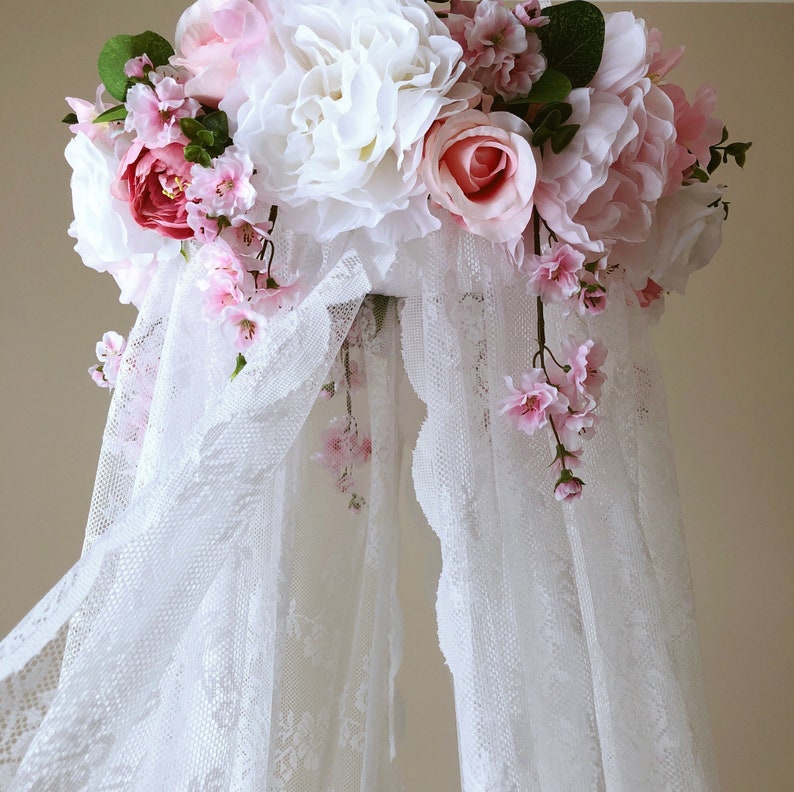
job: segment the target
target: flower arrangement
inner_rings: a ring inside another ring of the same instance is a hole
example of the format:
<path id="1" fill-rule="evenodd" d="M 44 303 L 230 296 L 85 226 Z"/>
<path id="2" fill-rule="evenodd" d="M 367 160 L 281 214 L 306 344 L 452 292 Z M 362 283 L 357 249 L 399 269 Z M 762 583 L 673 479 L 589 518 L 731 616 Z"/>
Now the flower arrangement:
<path id="1" fill-rule="evenodd" d="M 554 494 L 559 501 L 580 497 L 582 445 L 596 423 L 606 349 L 596 338 L 565 339 L 555 351 L 547 344 L 543 308 L 553 302 L 580 314 L 596 315 L 608 308 L 610 280 L 627 278 L 642 307 L 656 306 L 667 289 L 683 291 L 689 273 L 707 263 L 716 251 L 727 206 L 711 175 L 730 158 L 742 167 L 750 143 L 729 142 L 724 124 L 714 117 L 716 91 L 704 85 L 691 100 L 668 77 L 684 50 L 664 51 L 660 33 L 629 12 L 606 14 L 584 0 L 543 8 L 534 0 L 509 7 L 500 0 L 453 1 L 449 11 L 434 10 L 421 0 L 198 0 L 180 16 L 174 46 L 154 32 L 112 37 L 99 56 L 100 85 L 94 103 L 69 98 L 72 139 L 65 152 L 73 170 L 76 249 L 87 265 L 115 276 L 123 301 L 141 305 L 156 267 L 179 266 L 188 240 L 205 273 L 199 282 L 206 318 L 227 334 L 238 374 L 250 349 L 274 315 L 298 305 L 309 285 L 277 261 L 271 235 L 277 222 L 326 242 L 345 232 L 364 229 L 375 242 L 395 244 L 432 234 L 445 216 L 501 251 L 497 265 L 513 267 L 538 308 L 537 346 L 531 370 L 507 374 L 500 411 L 517 429 L 530 435 L 545 428 L 554 435 Z M 369 442 L 350 415 L 330 425 L 317 460 L 334 473 L 342 492 L 352 489 L 352 468 L 369 459 Z M 125 341 L 110 332 L 96 348 L 100 363 L 90 371 L 100 386 L 112 387 Z M 351 391 L 356 379 L 346 365 L 343 383 Z"/>

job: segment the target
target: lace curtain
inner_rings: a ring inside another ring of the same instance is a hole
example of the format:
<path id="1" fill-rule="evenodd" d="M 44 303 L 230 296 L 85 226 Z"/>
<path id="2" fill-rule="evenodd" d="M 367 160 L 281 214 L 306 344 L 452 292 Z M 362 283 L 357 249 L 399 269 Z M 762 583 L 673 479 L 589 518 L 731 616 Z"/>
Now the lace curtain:
<path id="1" fill-rule="evenodd" d="M 194 263 L 160 270 L 130 338 L 106 427 L 82 559 L 0 646 L 0 786 L 3 790 L 330 791 L 402 789 L 395 771 L 394 683 L 404 639 L 396 590 L 401 466 L 404 443 L 415 447 L 412 475 L 416 498 L 440 542 L 442 561 L 437 603 L 439 642 L 453 678 L 462 788 L 467 792 L 524 790 L 708 790 L 716 785 L 699 677 L 695 629 L 662 388 L 642 313 L 630 288 L 615 284 L 609 313 L 587 320 L 548 309 L 548 337 L 596 335 L 610 348 L 598 434 L 587 444 L 588 482 L 582 501 L 562 505 L 553 499 L 547 465 L 553 453 L 548 438 L 517 433 L 497 413 L 506 374 L 517 375 L 531 365 L 536 309 L 490 244 L 451 226 L 397 251 L 374 248 L 361 236 L 351 235 L 326 247 L 284 231 L 276 239 L 278 258 L 313 275 L 314 287 L 296 310 L 275 317 L 236 379 L 227 341 L 202 318 Z M 401 435 L 399 385 L 404 370 L 427 411 L 417 439 Z"/>

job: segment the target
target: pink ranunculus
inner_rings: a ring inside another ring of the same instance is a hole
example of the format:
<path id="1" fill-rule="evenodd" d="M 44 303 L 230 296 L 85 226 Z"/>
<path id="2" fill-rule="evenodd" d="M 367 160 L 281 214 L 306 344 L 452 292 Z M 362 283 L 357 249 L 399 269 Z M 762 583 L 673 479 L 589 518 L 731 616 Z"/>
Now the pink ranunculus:
<path id="1" fill-rule="evenodd" d="M 528 141 L 531 131 L 526 123 L 509 112 L 486 113 L 469 109 L 432 126 L 426 139 L 421 171 L 424 182 L 433 200 L 451 213 L 464 228 L 493 242 L 505 242 L 519 237 L 528 224 L 533 208 L 533 194 L 538 171 L 534 153 Z"/>
<path id="2" fill-rule="evenodd" d="M 506 416 L 516 428 L 530 435 L 547 424 L 549 417 L 567 412 L 569 400 L 556 388 L 549 384 L 542 369 L 533 369 L 521 374 L 520 387 L 516 388 L 511 377 L 506 376 L 505 381 L 510 391 L 510 395 L 500 401 L 500 413 Z"/>
<path id="3" fill-rule="evenodd" d="M 113 184 L 113 194 L 118 198 L 129 202 L 131 215 L 140 226 L 157 231 L 161 236 L 181 240 L 188 239 L 194 235 L 188 223 L 185 190 L 189 183 L 191 164 L 185 160 L 183 145 L 172 143 L 162 148 L 149 149 L 136 142 L 130 148 L 120 164 L 117 181 Z"/>
<path id="4" fill-rule="evenodd" d="M 176 55 L 171 58 L 172 65 L 184 67 L 193 76 L 187 82 L 185 88 L 187 95 L 216 108 L 237 75 L 238 60 L 243 54 L 264 41 L 267 28 L 266 5 L 262 0 L 252 3 L 247 0 L 199 0 L 184 11 L 178 23 L 176 33 Z"/>
<path id="5" fill-rule="evenodd" d="M 565 243 L 555 243 L 549 252 L 540 255 L 530 254 L 524 262 L 529 276 L 527 286 L 528 293 L 533 296 L 539 296 L 547 303 L 564 301 L 578 292 L 580 287 L 580 276 L 586 260 L 584 254 Z"/>

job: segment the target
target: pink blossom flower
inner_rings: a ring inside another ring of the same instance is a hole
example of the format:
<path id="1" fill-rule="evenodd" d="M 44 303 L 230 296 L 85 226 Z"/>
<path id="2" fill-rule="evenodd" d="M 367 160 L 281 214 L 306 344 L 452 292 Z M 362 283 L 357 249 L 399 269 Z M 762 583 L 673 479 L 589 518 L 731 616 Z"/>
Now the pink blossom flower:
<path id="1" fill-rule="evenodd" d="M 526 27 L 533 28 L 541 27 L 551 22 L 548 16 L 542 15 L 542 11 L 539 0 L 525 0 L 516 5 L 512 10 L 519 22 Z"/>
<path id="2" fill-rule="evenodd" d="M 154 66 L 148 55 L 144 55 L 132 58 L 125 63 L 124 72 L 127 77 L 140 79 L 144 79 L 149 71 L 154 70 Z"/>
<path id="3" fill-rule="evenodd" d="M 264 321 L 261 315 L 252 309 L 248 303 L 244 302 L 236 305 L 230 305 L 223 309 L 220 315 L 225 333 L 230 339 L 238 352 L 244 353 L 254 344 L 263 326 Z"/>
<path id="4" fill-rule="evenodd" d="M 319 463 L 334 475 L 340 477 L 336 486 L 346 492 L 352 485 L 352 478 L 342 475 L 346 468 L 353 466 L 362 466 L 368 463 L 371 456 L 372 449 L 371 440 L 367 435 L 360 433 L 354 419 L 347 417 L 343 418 L 334 418 L 323 432 L 321 439 L 321 450 L 313 455 L 312 459 Z"/>
<path id="5" fill-rule="evenodd" d="M 212 217 L 224 216 L 230 218 L 248 211 L 255 204 L 256 192 L 250 182 L 253 171 L 253 164 L 246 153 L 235 148 L 231 147 L 215 160 L 212 167 L 208 168 L 194 164 L 191 171 L 191 182 L 186 191 L 187 199 L 201 204 L 203 212 Z"/>
<path id="6" fill-rule="evenodd" d="M 190 163 L 185 161 L 183 145 L 172 143 L 163 148 L 148 149 L 140 143 L 134 143 L 120 163 L 118 177 L 113 187 L 115 197 L 129 202 L 131 216 L 141 227 L 153 229 L 163 236 L 175 239 L 187 239 L 194 235 L 188 224 L 185 193 L 190 177 Z"/>
<path id="7" fill-rule="evenodd" d="M 443 19 L 452 36 L 464 49 L 463 61 L 467 66 L 467 81 L 479 83 L 488 91 L 499 94 L 509 99 L 527 94 L 531 88 L 546 68 L 546 60 L 541 51 L 540 41 L 534 33 L 528 34 L 527 27 L 537 26 L 523 7 L 522 14 L 531 24 L 527 26 L 511 11 L 503 6 L 500 0 L 482 0 L 472 7 L 453 3 L 452 12 Z M 534 3 L 525 3 L 532 11 Z M 545 23 L 549 20 L 545 17 L 540 17 Z"/>
<path id="8" fill-rule="evenodd" d="M 567 412 L 569 400 L 556 388 L 549 384 L 542 369 L 533 368 L 521 375 L 520 388 L 515 388 L 511 377 L 506 376 L 505 381 L 510 391 L 510 395 L 499 402 L 500 414 L 505 415 L 516 428 L 530 435 L 547 424 L 549 417 Z"/>
<path id="9" fill-rule="evenodd" d="M 304 288 L 300 277 L 294 277 L 288 282 L 280 284 L 273 279 L 268 277 L 266 273 L 261 273 L 257 279 L 257 288 L 251 299 L 252 304 L 257 311 L 264 316 L 270 318 L 280 311 L 298 305 L 303 296 Z M 271 281 L 269 286 L 267 281 Z"/>
<path id="10" fill-rule="evenodd" d="M 217 240 L 221 232 L 221 221 L 219 217 L 208 215 L 204 205 L 196 202 L 188 201 L 186 204 L 187 222 L 193 232 L 194 238 L 198 241 L 205 244 L 210 244 Z"/>
<path id="11" fill-rule="evenodd" d="M 595 413 L 595 403 L 591 400 L 586 406 L 576 411 L 567 410 L 554 421 L 561 441 L 566 448 L 577 452 L 581 447 L 582 441 L 588 437 L 590 431 L 598 421 L 598 417 Z"/>
<path id="12" fill-rule="evenodd" d="M 178 22 L 176 33 L 176 54 L 171 60 L 172 64 L 183 67 L 192 75 L 186 84 L 187 95 L 195 98 L 208 105 L 216 107 L 227 93 L 237 73 L 238 61 L 246 52 L 256 49 L 265 39 L 269 14 L 265 0 L 257 0 L 253 3 L 246 0 L 199 0 L 184 11 Z"/>
<path id="13" fill-rule="evenodd" d="M 196 99 L 186 98 L 184 86 L 169 76 L 159 77 L 155 83 L 156 72 L 151 72 L 152 84 L 137 83 L 128 90 L 125 104 L 129 112 L 125 120 L 125 131 L 136 133 L 136 140 L 150 149 L 162 148 L 173 142 L 187 143 L 186 139 L 180 128 L 179 119 L 187 117 L 194 117 L 201 108 Z"/>
<path id="14" fill-rule="evenodd" d="M 112 141 L 115 134 L 119 134 L 123 127 L 122 122 L 114 122 L 94 123 L 94 119 L 110 107 L 103 100 L 104 92 L 104 86 L 100 84 L 97 88 L 94 104 L 78 98 L 67 97 L 66 101 L 77 118 L 77 123 L 69 126 L 70 132 L 75 135 L 81 133 L 93 142 L 112 148 Z"/>
<path id="15" fill-rule="evenodd" d="M 531 133 L 527 124 L 510 113 L 503 112 L 488 114 L 469 109 L 437 123 L 431 129 L 425 141 L 425 154 L 421 164 L 422 176 L 433 200 L 451 213 L 464 228 L 494 242 L 504 242 L 520 236 L 529 221 L 533 207 L 533 192 L 537 177 L 535 156 L 528 140 Z"/>
<path id="16" fill-rule="evenodd" d="M 549 252 L 539 255 L 531 254 L 526 257 L 525 264 L 529 275 L 527 290 L 530 295 L 540 296 L 545 303 L 564 301 L 577 293 L 580 287 L 580 275 L 586 260 L 584 254 L 565 243 L 555 243 Z"/>
<path id="17" fill-rule="evenodd" d="M 89 368 L 89 373 L 95 383 L 100 387 L 111 388 L 115 387 L 117 380 L 121 362 L 126 346 L 126 339 L 115 331 L 107 331 L 96 345 L 96 355 L 99 363 Z"/>
<path id="18" fill-rule="evenodd" d="M 241 255 L 254 255 L 260 252 L 266 239 L 270 238 L 267 228 L 267 224 L 256 223 L 243 218 L 235 218 L 232 223 L 232 227 L 225 230 L 224 236 L 232 248 Z"/>
<path id="19" fill-rule="evenodd" d="M 562 343 L 562 349 L 565 360 L 570 369 L 565 375 L 565 383 L 560 387 L 568 398 L 571 406 L 574 410 L 578 407 L 594 406 L 601 396 L 601 390 L 606 378 L 600 369 L 605 363 L 607 350 L 603 343 L 589 338 L 581 344 L 570 336 Z"/>
<path id="20" fill-rule="evenodd" d="M 582 315 L 586 313 L 593 316 L 598 315 L 605 310 L 607 302 L 607 294 L 605 288 L 591 275 L 587 273 L 580 283 L 580 290 L 578 293 L 578 305 L 577 312 Z"/>

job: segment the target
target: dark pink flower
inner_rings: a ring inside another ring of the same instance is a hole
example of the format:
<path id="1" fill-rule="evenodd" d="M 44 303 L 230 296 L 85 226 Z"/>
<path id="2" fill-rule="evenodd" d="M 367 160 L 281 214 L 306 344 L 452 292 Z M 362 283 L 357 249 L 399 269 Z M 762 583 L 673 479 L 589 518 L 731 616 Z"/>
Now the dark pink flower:
<path id="1" fill-rule="evenodd" d="M 149 149 L 136 142 L 130 148 L 120 164 L 118 178 L 113 187 L 114 196 L 129 203 L 131 216 L 140 226 L 157 231 L 162 236 L 180 240 L 192 237 L 193 232 L 188 223 L 185 190 L 189 183 L 191 166 L 185 159 L 183 145 L 172 143 L 162 148 Z"/>

